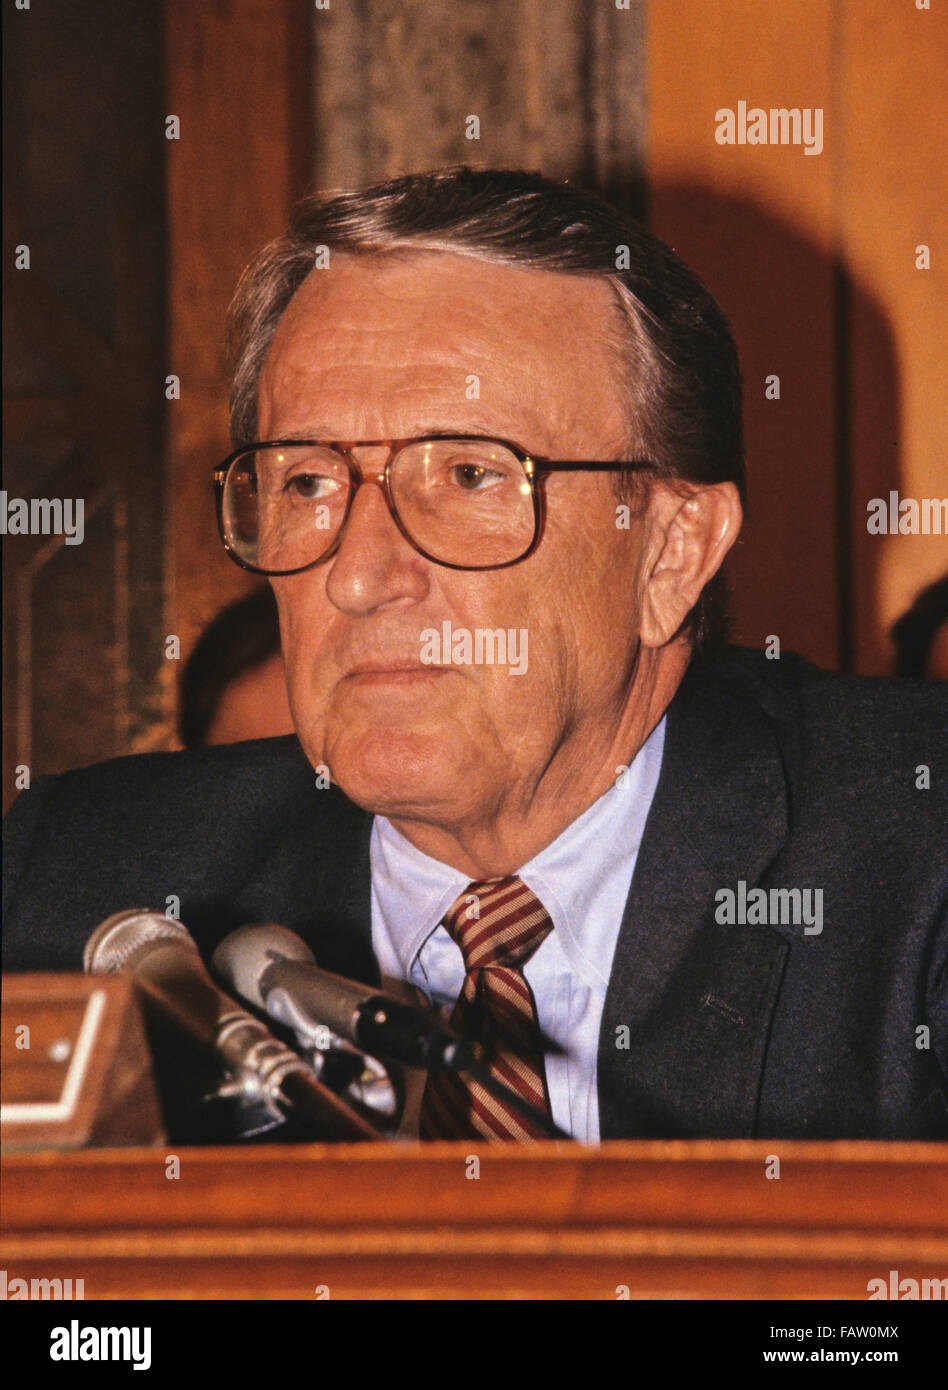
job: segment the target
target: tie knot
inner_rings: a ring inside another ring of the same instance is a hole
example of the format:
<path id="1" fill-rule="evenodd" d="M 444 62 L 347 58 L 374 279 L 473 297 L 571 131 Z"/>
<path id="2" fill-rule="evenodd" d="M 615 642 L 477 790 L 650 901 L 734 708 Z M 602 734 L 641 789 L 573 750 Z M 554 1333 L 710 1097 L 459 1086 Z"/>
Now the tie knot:
<path id="1" fill-rule="evenodd" d="M 518 876 L 470 883 L 444 917 L 444 925 L 461 950 L 467 972 L 496 965 L 520 968 L 526 963 L 552 929 L 553 924 L 541 902 Z"/>

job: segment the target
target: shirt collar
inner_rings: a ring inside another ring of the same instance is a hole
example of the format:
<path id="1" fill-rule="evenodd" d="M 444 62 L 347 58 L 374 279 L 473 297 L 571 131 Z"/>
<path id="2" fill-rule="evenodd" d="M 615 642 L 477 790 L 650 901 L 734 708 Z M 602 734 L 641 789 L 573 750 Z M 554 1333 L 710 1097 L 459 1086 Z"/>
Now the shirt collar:
<path id="1" fill-rule="evenodd" d="M 637 753 L 631 765 L 602 796 L 518 872 L 543 903 L 554 924 L 555 934 L 572 971 L 587 983 L 601 988 L 606 982 L 622 910 L 661 767 L 665 730 L 664 717 Z M 374 818 L 370 849 L 373 891 L 394 952 L 407 979 L 419 950 L 470 881 L 465 875 L 416 849 L 385 817 Z M 618 918 L 612 909 L 619 901 Z"/>

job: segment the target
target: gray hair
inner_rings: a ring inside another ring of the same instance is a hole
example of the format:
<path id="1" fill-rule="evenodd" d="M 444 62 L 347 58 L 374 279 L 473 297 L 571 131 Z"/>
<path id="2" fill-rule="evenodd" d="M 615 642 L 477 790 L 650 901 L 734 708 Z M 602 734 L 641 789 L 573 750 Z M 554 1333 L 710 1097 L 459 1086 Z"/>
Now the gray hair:
<path id="1" fill-rule="evenodd" d="M 364 189 L 306 198 L 295 208 L 287 234 L 266 246 L 244 272 L 230 310 L 230 334 L 235 367 L 231 397 L 231 430 L 235 448 L 255 439 L 257 392 L 264 361 L 277 326 L 294 293 L 313 270 L 318 247 L 353 255 L 445 251 L 554 272 L 600 277 L 612 286 L 621 315 L 626 380 L 629 392 L 630 450 L 654 460 L 654 475 L 668 482 L 733 483 L 746 501 L 740 371 L 733 338 L 725 315 L 697 278 L 666 245 L 592 193 L 530 173 L 461 167 L 402 176 Z M 728 591 L 720 571 L 706 586 L 688 620 L 696 650 L 722 641 L 728 629 Z M 641 474 L 619 475 L 618 495 L 638 500 Z"/>

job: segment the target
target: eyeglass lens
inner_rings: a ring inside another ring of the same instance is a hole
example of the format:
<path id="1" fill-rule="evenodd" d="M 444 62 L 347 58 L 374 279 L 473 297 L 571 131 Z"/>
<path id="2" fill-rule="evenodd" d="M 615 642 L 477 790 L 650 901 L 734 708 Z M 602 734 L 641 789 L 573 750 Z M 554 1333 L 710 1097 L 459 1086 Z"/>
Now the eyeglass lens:
<path id="1" fill-rule="evenodd" d="M 402 526 L 417 547 L 436 560 L 458 566 L 487 567 L 509 563 L 527 552 L 534 538 L 535 516 L 531 485 L 520 459 L 505 446 L 492 440 L 420 440 L 404 446 L 393 458 L 389 473 L 391 497 Z M 327 446 L 302 444 L 269 446 L 244 453 L 230 467 L 224 484 L 222 514 L 227 542 L 241 560 L 272 573 L 287 572 L 312 564 L 333 545 L 347 513 L 353 483 L 345 458 Z"/>

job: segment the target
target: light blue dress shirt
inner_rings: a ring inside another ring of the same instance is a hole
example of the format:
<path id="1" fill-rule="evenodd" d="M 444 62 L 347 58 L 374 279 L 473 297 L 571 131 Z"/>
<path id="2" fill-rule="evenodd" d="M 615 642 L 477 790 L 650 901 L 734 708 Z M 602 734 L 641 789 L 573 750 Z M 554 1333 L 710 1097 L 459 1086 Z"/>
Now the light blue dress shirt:
<path id="1" fill-rule="evenodd" d="M 555 927 L 527 963 L 524 974 L 534 994 L 540 1028 L 562 1051 L 546 1053 L 546 1075 L 553 1118 L 560 1128 L 587 1144 L 599 1141 L 597 1058 L 601 1018 L 617 939 L 644 828 L 659 777 L 666 731 L 664 717 L 642 746 L 627 773 L 518 873 L 543 904 Z M 447 910 L 471 881 L 460 872 L 420 852 L 383 817 L 375 817 L 371 836 L 372 922 L 373 949 L 384 981 L 405 981 L 416 987 L 431 1005 L 449 1014 L 461 991 L 465 973 L 461 951 L 441 923 Z"/>

